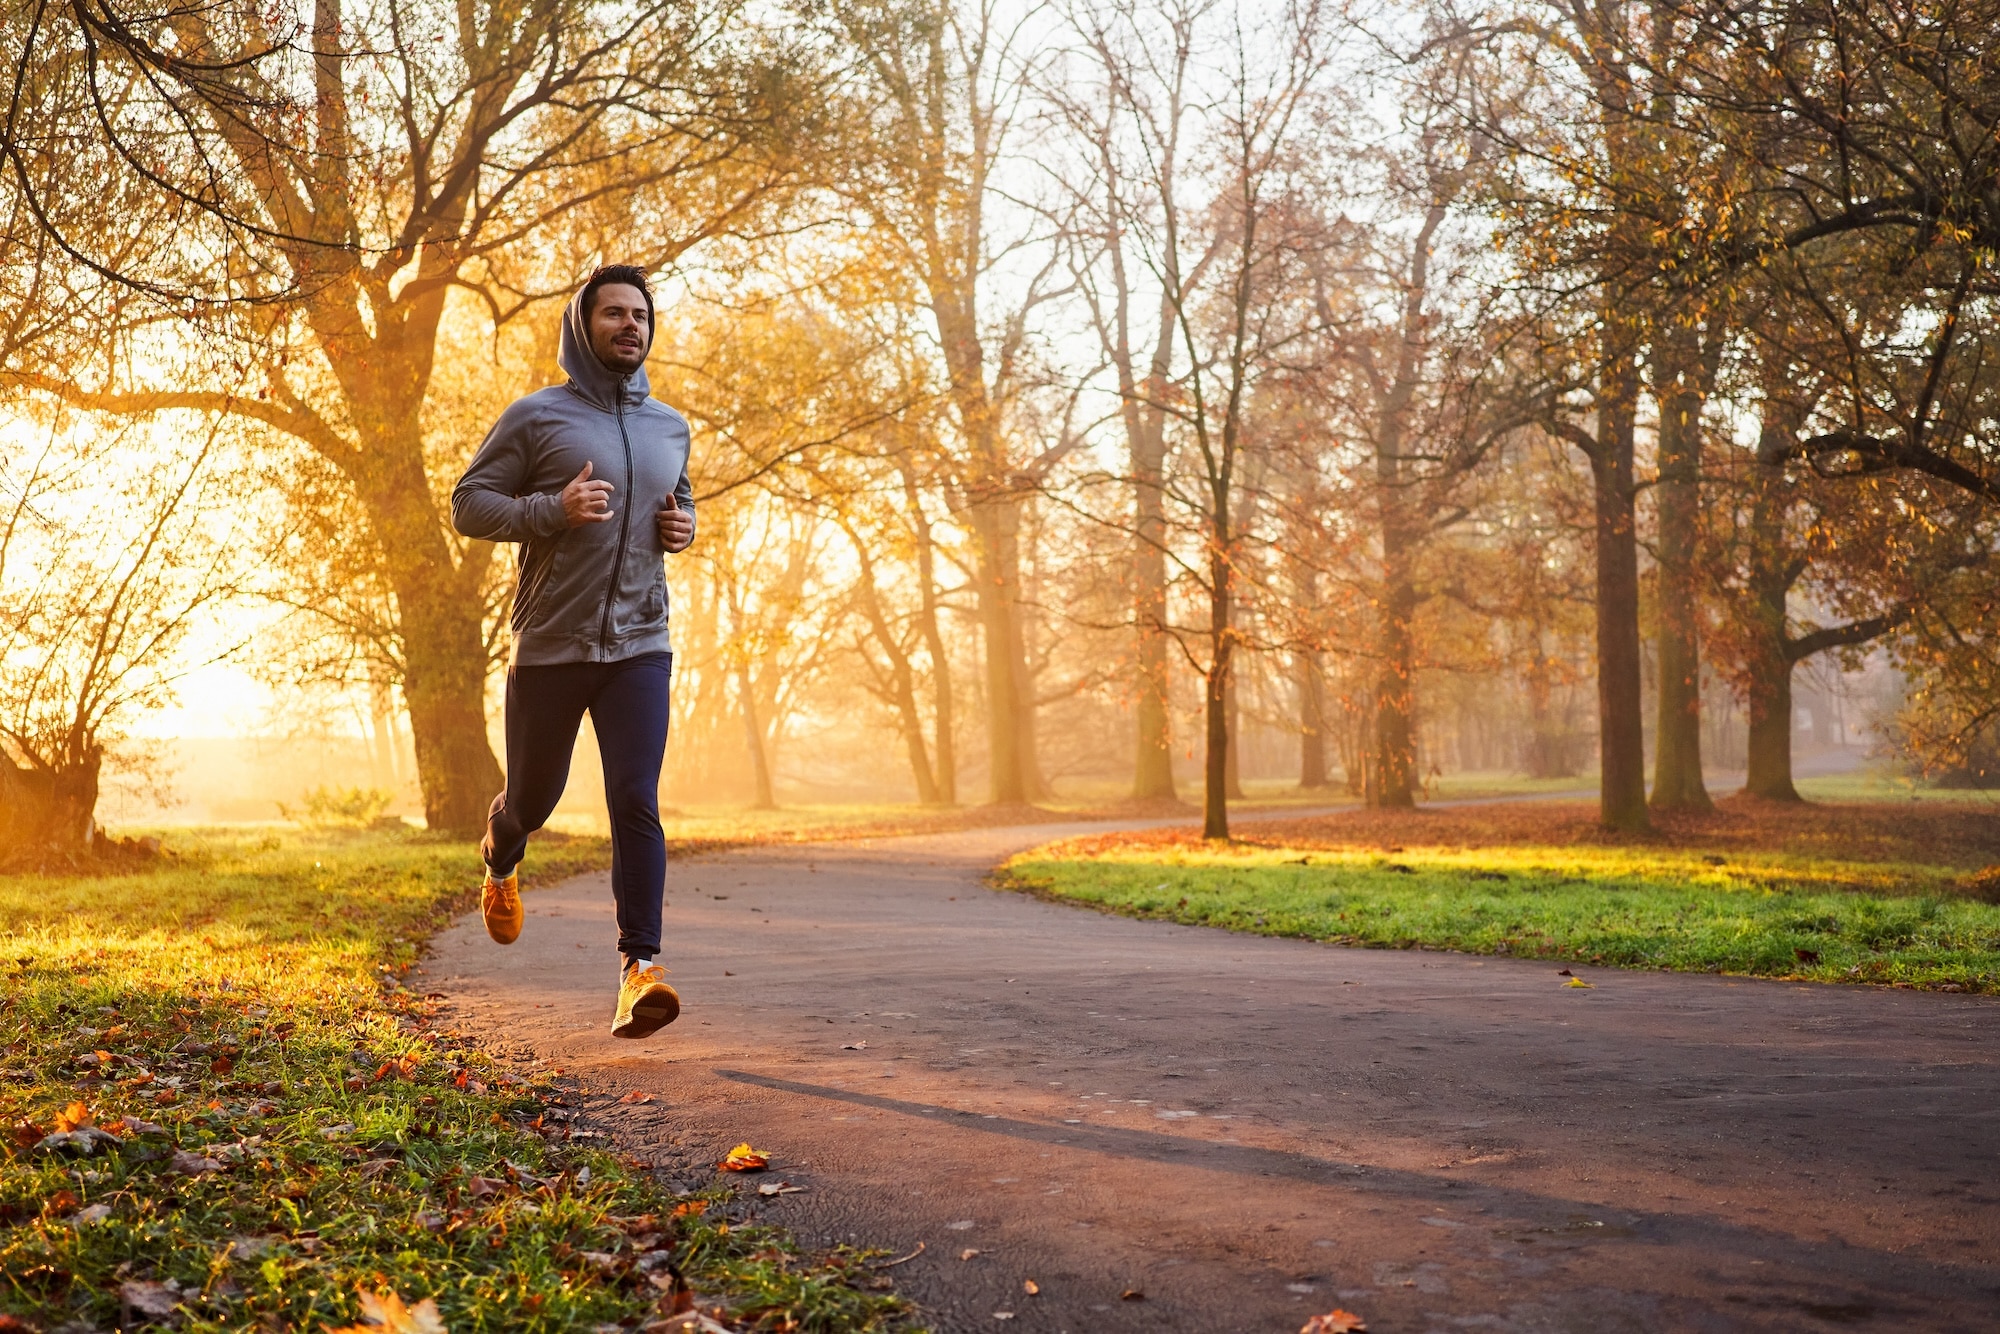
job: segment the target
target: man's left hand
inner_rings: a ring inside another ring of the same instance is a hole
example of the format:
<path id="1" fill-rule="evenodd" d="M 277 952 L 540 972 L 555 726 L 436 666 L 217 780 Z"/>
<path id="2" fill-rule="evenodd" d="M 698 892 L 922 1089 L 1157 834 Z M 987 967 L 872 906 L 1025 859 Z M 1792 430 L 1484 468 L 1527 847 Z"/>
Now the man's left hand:
<path id="1" fill-rule="evenodd" d="M 667 553 L 678 553 L 684 550 L 691 544 L 694 533 L 694 519 L 692 513 L 679 509 L 676 497 L 670 494 L 665 507 L 658 512 L 657 519 L 660 539 Z"/>

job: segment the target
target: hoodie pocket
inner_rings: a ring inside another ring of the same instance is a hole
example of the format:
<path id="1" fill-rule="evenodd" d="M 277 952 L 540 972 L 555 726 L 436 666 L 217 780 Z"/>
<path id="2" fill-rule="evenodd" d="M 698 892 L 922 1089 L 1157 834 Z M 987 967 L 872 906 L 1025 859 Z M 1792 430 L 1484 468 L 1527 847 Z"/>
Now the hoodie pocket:
<path id="1" fill-rule="evenodd" d="M 517 632 L 532 629 L 545 620 L 560 600 L 557 591 L 571 545 L 565 540 L 569 534 L 565 532 L 556 538 L 551 551 L 527 571 L 512 619 L 512 627 Z"/>

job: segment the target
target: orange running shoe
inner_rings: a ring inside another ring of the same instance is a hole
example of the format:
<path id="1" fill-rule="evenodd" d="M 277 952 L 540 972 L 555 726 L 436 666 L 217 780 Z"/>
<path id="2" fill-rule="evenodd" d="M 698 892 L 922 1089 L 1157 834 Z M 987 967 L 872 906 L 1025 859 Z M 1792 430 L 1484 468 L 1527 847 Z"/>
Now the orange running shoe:
<path id="1" fill-rule="evenodd" d="M 665 980 L 666 970 L 657 964 L 631 962 L 621 969 L 619 998 L 611 1032 L 614 1037 L 633 1039 L 647 1037 L 678 1018 L 680 1007 L 679 994 Z"/>
<path id="2" fill-rule="evenodd" d="M 524 912 L 519 893 L 518 872 L 497 880 L 489 871 L 482 887 L 482 916 L 490 937 L 499 944 L 511 944 L 518 938 L 523 926 Z"/>

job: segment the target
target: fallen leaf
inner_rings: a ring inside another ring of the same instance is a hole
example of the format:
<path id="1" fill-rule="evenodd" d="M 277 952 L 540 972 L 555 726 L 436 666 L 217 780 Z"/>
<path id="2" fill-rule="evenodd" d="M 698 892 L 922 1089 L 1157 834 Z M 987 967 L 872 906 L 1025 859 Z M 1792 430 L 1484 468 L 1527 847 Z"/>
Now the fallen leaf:
<path id="1" fill-rule="evenodd" d="M 120 1128 L 129 1134 L 138 1135 L 158 1135 L 166 1133 L 165 1129 L 161 1126 L 130 1115 L 124 1115 L 119 1122 Z"/>
<path id="2" fill-rule="evenodd" d="M 1142 1290 L 1135 1288 L 1127 1288 L 1120 1293 L 1121 1300 L 1130 1301 L 1145 1301 L 1145 1295 Z"/>
<path id="3" fill-rule="evenodd" d="M 333 1329 L 329 1327 L 327 1334 L 449 1334 L 433 1299 L 425 1298 L 413 1307 L 406 1306 L 402 1298 L 390 1289 L 379 1293 L 359 1292 L 357 1296 L 365 1324 Z"/>
<path id="4" fill-rule="evenodd" d="M 805 1188 L 793 1185 L 787 1181 L 764 1182 L 758 1186 L 758 1195 L 766 1197 L 772 1197 L 792 1193 L 802 1193 Z"/>
<path id="5" fill-rule="evenodd" d="M 155 1319 L 162 1319 L 172 1316 L 180 1301 L 178 1290 L 162 1282 L 127 1280 L 120 1284 L 118 1294 L 120 1301 L 137 1313 Z"/>
<path id="6" fill-rule="evenodd" d="M 1794 953 L 1796 961 L 1803 964 L 1816 965 L 1821 962 L 1821 956 L 1818 951 L 1804 948 L 1795 948 Z"/>
<path id="7" fill-rule="evenodd" d="M 841 1050 L 855 1050 L 857 1051 L 866 1050 L 868 1046 L 867 1042 L 865 1040 L 843 1045 Z"/>
<path id="8" fill-rule="evenodd" d="M 633 1091 L 628 1093 L 618 1100 L 622 1103 L 634 1105 L 650 1103 L 656 1100 L 655 1094 Z"/>
<path id="9" fill-rule="evenodd" d="M 1024 1291 L 1031 1296 L 1038 1295 L 1040 1291 L 1039 1285 L 1033 1279 L 1026 1279 L 1023 1284 Z"/>
<path id="10" fill-rule="evenodd" d="M 466 1179 L 465 1188 L 468 1193 L 476 1197 L 482 1197 L 506 1192 L 509 1183 L 502 1179 L 473 1175 Z"/>
<path id="11" fill-rule="evenodd" d="M 962 1261 L 968 1261 L 984 1252 L 976 1248 L 966 1248 L 960 1252 L 959 1259 Z"/>
<path id="12" fill-rule="evenodd" d="M 1015 1313 L 1011 1311 L 994 1311 L 993 1318 L 997 1320 L 1011 1320 L 1015 1318 Z"/>
<path id="13" fill-rule="evenodd" d="M 749 1142 L 743 1142 L 732 1149 L 718 1165 L 720 1170 L 727 1172 L 745 1172 L 762 1170 L 769 1166 L 769 1156 L 753 1149 Z"/>
<path id="14" fill-rule="evenodd" d="M 677 1204 L 672 1212 L 674 1217 L 681 1217 L 702 1214 L 709 1206 L 709 1202 L 702 1200 L 690 1200 Z"/>
<path id="15" fill-rule="evenodd" d="M 69 1217 L 68 1221 L 72 1226 L 81 1227 L 97 1224 L 110 1217 L 112 1211 L 109 1205 L 99 1203 L 85 1207 Z"/>
<path id="16" fill-rule="evenodd" d="M 181 1175 L 196 1177 L 222 1171 L 224 1164 L 218 1160 L 185 1150 L 176 1150 L 172 1156 L 170 1170 Z"/>
<path id="17" fill-rule="evenodd" d="M 21 1121 L 14 1126 L 12 1132 L 13 1140 L 17 1147 L 24 1149 L 32 1148 L 49 1133 L 42 1127 L 30 1121 Z"/>
<path id="18" fill-rule="evenodd" d="M 1302 1328 L 1299 1334 L 1365 1334 L 1367 1326 L 1360 1316 L 1343 1309 L 1337 1309 L 1325 1315 L 1313 1316 Z"/>
<path id="19" fill-rule="evenodd" d="M 82 1101 L 76 1101 L 57 1113 L 55 1119 L 55 1128 L 57 1132 L 71 1132 L 89 1128 L 94 1125 L 94 1118 Z"/>
<path id="20" fill-rule="evenodd" d="M 1594 985 L 1585 981 L 1579 977 L 1572 976 L 1567 982 L 1563 984 L 1566 988 L 1577 989 L 1591 989 Z"/>

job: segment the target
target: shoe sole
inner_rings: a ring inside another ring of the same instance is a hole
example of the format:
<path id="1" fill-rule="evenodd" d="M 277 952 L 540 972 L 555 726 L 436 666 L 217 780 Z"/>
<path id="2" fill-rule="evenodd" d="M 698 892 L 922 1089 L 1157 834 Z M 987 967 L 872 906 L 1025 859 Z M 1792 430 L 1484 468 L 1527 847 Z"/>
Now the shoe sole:
<path id="1" fill-rule="evenodd" d="M 669 986 L 647 995 L 634 1004 L 631 1018 L 623 1028 L 613 1027 L 613 1037 L 634 1039 L 646 1037 L 675 1021 L 680 1011 L 679 997 Z"/>

